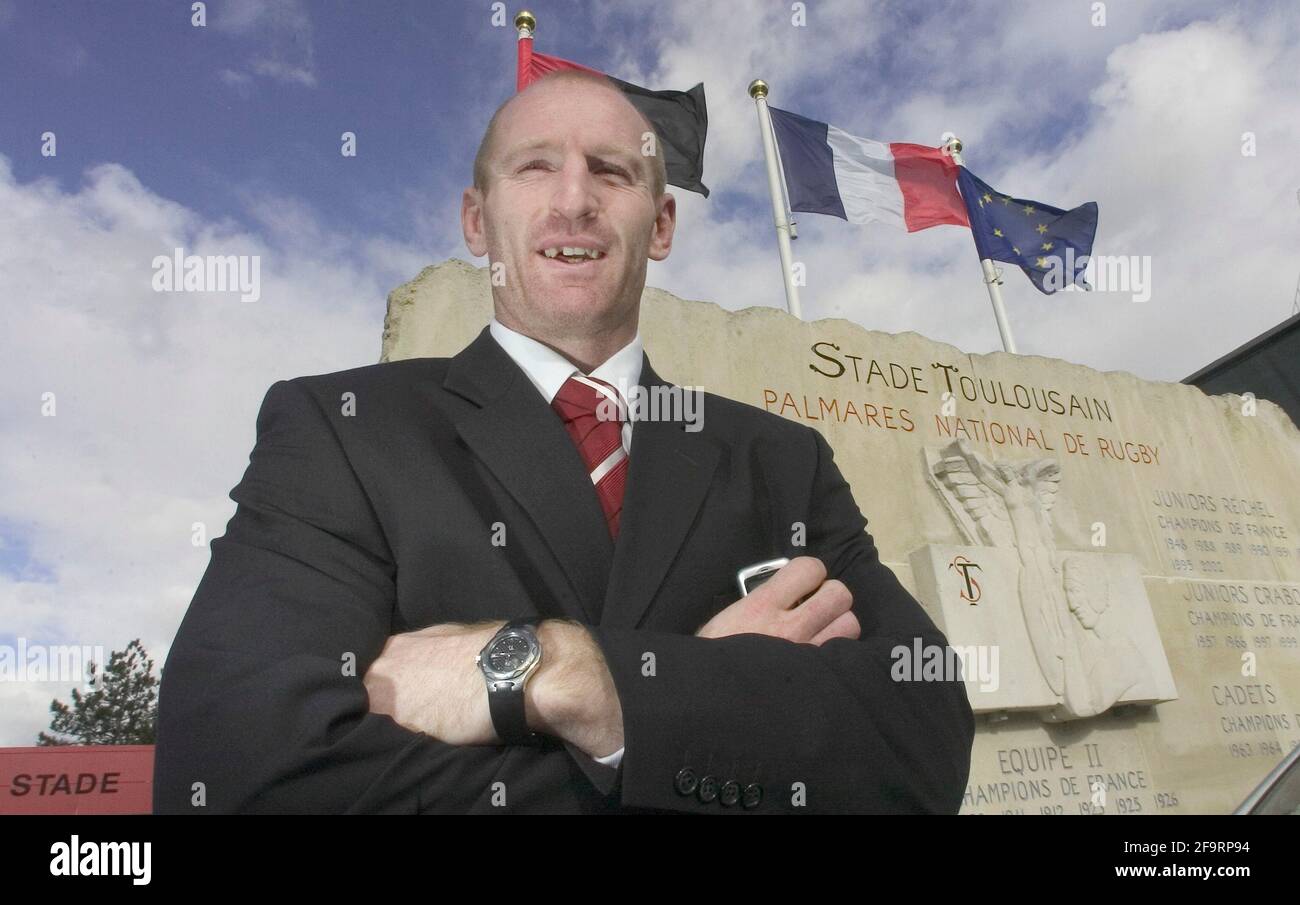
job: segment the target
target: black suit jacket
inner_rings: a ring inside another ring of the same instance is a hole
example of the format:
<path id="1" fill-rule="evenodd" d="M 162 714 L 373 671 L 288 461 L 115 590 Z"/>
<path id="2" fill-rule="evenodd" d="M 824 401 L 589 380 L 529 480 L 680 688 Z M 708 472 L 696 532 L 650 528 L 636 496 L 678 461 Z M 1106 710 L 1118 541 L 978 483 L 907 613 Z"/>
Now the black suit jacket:
<path id="1" fill-rule="evenodd" d="M 249 467 L 231 494 L 238 509 L 221 536 L 166 661 L 161 687 L 154 790 L 156 812 L 498 812 L 503 790 L 506 811 L 595 812 L 632 808 L 727 813 L 797 812 L 956 812 L 967 780 L 975 724 L 961 683 L 894 682 L 890 675 L 894 645 L 947 644 L 941 632 L 883 563 L 826 440 L 812 428 L 722 397 L 704 393 L 702 431 L 688 432 L 680 421 L 640 421 L 635 425 L 619 539 L 612 542 L 583 463 L 559 418 L 486 329 L 453 359 L 411 359 L 274 383 L 262 403 Z M 465 622 L 533 614 L 588 623 L 612 671 L 624 714 L 626 750 L 620 769 L 601 766 L 573 747 L 454 747 L 370 712 L 362 678 L 391 635 L 443 622 Z M 852 592 L 863 635 L 812 647 L 752 633 L 708 641 L 692 633 L 734 598 L 737 568 L 780 555 L 816 555 Z M 706 776 L 750 792 L 730 808 L 708 795 Z M 645 358 L 641 384 L 666 387 Z M 795 522 L 806 524 L 806 547 L 792 546 Z M 505 545 L 491 543 L 497 525 L 505 526 Z"/>

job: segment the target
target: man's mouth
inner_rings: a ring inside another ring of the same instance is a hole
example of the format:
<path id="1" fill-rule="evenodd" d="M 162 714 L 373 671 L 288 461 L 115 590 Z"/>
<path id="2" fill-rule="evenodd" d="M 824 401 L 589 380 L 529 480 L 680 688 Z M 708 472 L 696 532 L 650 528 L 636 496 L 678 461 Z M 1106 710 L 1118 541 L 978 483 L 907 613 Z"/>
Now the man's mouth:
<path id="1" fill-rule="evenodd" d="M 554 247 L 540 250 L 538 254 L 548 260 L 570 267 L 583 267 L 592 266 L 606 257 L 605 253 L 599 250 L 582 247 Z"/>

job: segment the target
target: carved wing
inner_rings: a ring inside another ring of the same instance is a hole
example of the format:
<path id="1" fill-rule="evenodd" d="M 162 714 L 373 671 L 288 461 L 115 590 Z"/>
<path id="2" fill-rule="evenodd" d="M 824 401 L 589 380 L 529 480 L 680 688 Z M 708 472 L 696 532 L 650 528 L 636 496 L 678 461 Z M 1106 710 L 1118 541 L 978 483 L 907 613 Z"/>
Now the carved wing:
<path id="1" fill-rule="evenodd" d="M 992 470 L 991 464 L 983 460 L 979 453 L 958 445 L 961 440 L 944 448 L 931 466 L 931 473 L 941 493 L 949 504 L 971 542 L 994 546 L 1014 546 L 1015 542 L 1006 508 L 999 494 L 982 482 L 972 469 L 967 457 L 976 457 L 987 472 Z M 972 536 L 972 527 L 978 536 Z"/>

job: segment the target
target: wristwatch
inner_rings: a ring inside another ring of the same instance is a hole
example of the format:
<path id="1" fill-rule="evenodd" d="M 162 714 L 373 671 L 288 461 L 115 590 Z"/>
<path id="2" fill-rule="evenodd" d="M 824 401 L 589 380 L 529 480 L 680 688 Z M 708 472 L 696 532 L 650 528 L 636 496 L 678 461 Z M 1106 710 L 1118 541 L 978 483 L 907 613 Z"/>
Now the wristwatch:
<path id="1" fill-rule="evenodd" d="M 497 734 L 506 744 L 517 745 L 535 744 L 541 737 L 528 728 L 526 717 L 524 686 L 541 662 L 542 648 L 536 632 L 537 617 L 521 617 L 509 621 L 493 636 L 476 657 L 476 661 L 486 680 L 491 718 Z"/>

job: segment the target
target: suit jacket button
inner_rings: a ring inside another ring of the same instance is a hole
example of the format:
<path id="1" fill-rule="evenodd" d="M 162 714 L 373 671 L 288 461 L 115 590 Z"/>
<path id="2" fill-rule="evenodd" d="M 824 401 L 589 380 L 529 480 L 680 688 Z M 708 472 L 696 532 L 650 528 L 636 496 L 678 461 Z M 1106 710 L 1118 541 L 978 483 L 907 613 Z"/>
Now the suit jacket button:
<path id="1" fill-rule="evenodd" d="M 762 799 L 763 791 L 761 786 L 756 783 L 751 783 L 744 788 L 742 799 L 742 806 L 747 809 L 753 808 L 758 806 Z"/>
<path id="2" fill-rule="evenodd" d="M 704 803 L 710 803 L 718 797 L 720 784 L 716 778 L 710 775 L 707 775 L 700 780 L 697 794 L 700 801 Z"/>
<path id="3" fill-rule="evenodd" d="M 726 807 L 730 807 L 738 803 L 741 797 L 741 790 L 739 785 L 735 780 L 730 780 L 722 784 L 719 795 L 719 800 L 722 805 Z"/>
<path id="4" fill-rule="evenodd" d="M 688 796 L 695 792 L 698 785 L 698 781 L 695 773 L 690 767 L 684 767 L 675 775 L 675 787 L 677 792 L 681 795 Z"/>

